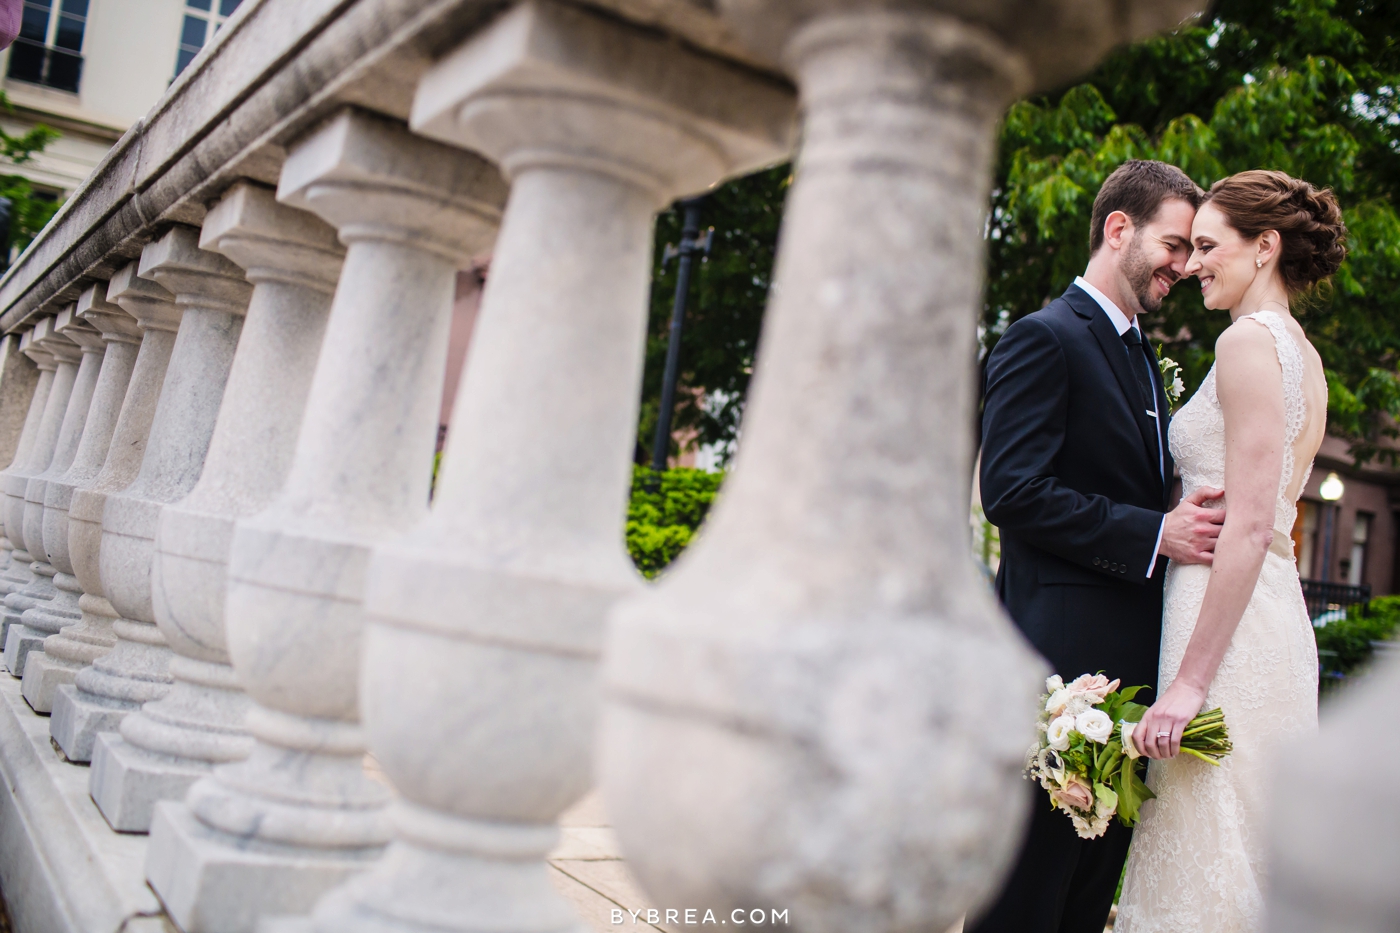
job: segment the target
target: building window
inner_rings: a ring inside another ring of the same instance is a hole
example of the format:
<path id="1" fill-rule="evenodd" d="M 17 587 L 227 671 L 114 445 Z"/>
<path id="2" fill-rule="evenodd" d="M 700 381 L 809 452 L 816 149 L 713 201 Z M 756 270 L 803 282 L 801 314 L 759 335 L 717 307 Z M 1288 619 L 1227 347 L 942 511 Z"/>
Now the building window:
<path id="1" fill-rule="evenodd" d="M 1297 516 L 1292 533 L 1294 548 L 1300 575 L 1305 579 L 1315 578 L 1313 563 L 1318 552 L 1319 517 L 1321 513 L 1321 504 L 1301 499 L 1297 505 Z"/>
<path id="2" fill-rule="evenodd" d="M 1350 585 L 1357 586 L 1361 585 L 1364 579 L 1369 536 L 1374 516 L 1367 513 L 1357 512 L 1353 526 L 1352 541 L 1347 570 L 1347 581 Z"/>
<path id="3" fill-rule="evenodd" d="M 9 78 L 76 93 L 80 83 L 83 59 L 81 55 L 89 0 L 61 0 L 57 4 L 52 0 L 24 0 L 20 32 L 11 48 L 8 72 Z"/>
<path id="4" fill-rule="evenodd" d="M 237 9 L 242 0 L 186 0 L 186 8 L 182 26 L 175 73 L 176 77 L 183 71 L 218 29 Z"/>

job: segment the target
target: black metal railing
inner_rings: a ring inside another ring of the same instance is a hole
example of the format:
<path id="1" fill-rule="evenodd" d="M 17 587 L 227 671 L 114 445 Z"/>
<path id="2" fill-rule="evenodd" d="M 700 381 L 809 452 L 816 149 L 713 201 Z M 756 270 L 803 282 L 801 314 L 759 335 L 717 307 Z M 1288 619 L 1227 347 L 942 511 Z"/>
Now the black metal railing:
<path id="1" fill-rule="evenodd" d="M 1311 580 L 1302 580 L 1301 585 L 1309 616 L 1315 623 L 1335 621 L 1345 616 L 1347 609 L 1354 605 L 1369 603 L 1372 593 L 1370 584 L 1353 585 Z"/>
<path id="2" fill-rule="evenodd" d="M 14 79 L 76 93 L 80 84 L 83 62 L 83 57 L 75 51 L 57 47 L 47 46 L 40 42 L 21 37 L 16 39 L 11 47 L 8 76 Z"/>

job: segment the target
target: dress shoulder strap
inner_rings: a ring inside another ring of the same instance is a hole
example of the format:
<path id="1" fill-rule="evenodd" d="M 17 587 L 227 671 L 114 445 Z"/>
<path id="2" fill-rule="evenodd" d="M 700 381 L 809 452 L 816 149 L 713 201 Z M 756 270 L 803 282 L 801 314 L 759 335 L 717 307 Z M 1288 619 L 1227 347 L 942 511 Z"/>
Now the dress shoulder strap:
<path id="1" fill-rule="evenodd" d="M 1288 329 L 1281 315 L 1271 310 L 1261 310 L 1240 318 L 1252 320 L 1266 327 L 1272 335 L 1281 368 L 1285 406 L 1286 432 L 1286 443 L 1291 447 L 1301 433 L 1306 419 L 1306 399 L 1303 391 L 1304 365 L 1302 352 L 1295 339 Z"/>
<path id="2" fill-rule="evenodd" d="M 1281 315 L 1271 310 L 1262 310 L 1241 317 L 1240 320 L 1249 319 L 1266 327 L 1273 337 L 1277 356 L 1281 367 L 1285 415 L 1285 458 L 1280 490 L 1287 489 L 1295 471 L 1294 456 L 1294 447 L 1306 421 L 1306 399 L 1303 389 L 1304 367 L 1302 351 L 1294 337 L 1289 331 Z"/>

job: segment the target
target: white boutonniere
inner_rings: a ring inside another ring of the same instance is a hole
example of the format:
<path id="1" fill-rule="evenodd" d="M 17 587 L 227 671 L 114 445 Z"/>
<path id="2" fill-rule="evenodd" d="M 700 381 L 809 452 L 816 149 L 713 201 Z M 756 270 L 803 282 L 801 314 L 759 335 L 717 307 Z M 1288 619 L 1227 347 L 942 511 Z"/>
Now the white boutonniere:
<path id="1" fill-rule="evenodd" d="M 1157 352 L 1159 367 L 1163 382 L 1164 392 L 1168 401 L 1170 410 L 1174 411 L 1184 391 L 1185 387 L 1181 375 L 1181 365 L 1172 359 L 1161 355 L 1161 349 L 1159 345 Z"/>

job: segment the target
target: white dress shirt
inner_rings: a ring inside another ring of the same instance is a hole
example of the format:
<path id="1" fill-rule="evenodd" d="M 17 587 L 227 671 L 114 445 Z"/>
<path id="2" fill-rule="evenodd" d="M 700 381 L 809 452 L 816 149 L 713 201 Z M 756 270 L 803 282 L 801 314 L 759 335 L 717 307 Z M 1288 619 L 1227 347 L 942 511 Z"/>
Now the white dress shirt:
<path id="1" fill-rule="evenodd" d="M 1117 305 L 1080 275 L 1073 283 L 1091 296 L 1104 311 L 1120 337 L 1130 328 L 1141 331 L 1135 317 L 1131 320 L 1119 309 Z M 1152 575 L 1160 547 L 1166 519 L 1164 515 L 1147 573 L 1148 578 Z M 1159 427 L 1158 433 L 1159 461 L 1159 472 L 1165 485 L 1165 469 L 1162 433 Z M 1160 424 L 1156 395 L 1154 391 L 1152 409 L 1146 413 Z M 1149 375 L 1149 385 L 1155 384 Z"/>

